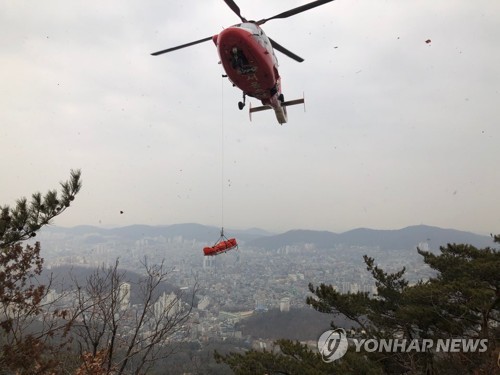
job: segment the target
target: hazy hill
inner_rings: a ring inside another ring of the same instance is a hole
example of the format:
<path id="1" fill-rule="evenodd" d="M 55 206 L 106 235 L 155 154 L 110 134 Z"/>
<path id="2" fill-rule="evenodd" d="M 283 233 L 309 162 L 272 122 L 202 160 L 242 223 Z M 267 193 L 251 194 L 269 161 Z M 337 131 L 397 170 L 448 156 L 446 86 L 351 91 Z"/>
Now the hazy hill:
<path id="1" fill-rule="evenodd" d="M 85 286 L 89 278 L 96 273 L 97 268 L 77 266 L 78 265 L 66 265 L 62 266 L 53 267 L 49 270 L 43 270 L 40 280 L 42 284 L 48 284 L 50 279 L 52 279 L 51 288 L 59 292 L 71 290 L 76 288 L 76 283 L 81 286 Z M 131 284 L 131 304 L 141 303 L 140 297 L 143 293 L 140 288 L 139 281 L 146 277 L 136 272 L 128 270 L 123 270 L 119 269 L 118 272 L 121 276 L 122 280 Z M 164 292 L 169 293 L 173 291 L 180 295 L 179 289 L 168 283 L 165 282 L 159 285 L 155 298 Z M 102 278 L 109 269 L 106 268 L 107 269 L 99 271 Z M 189 294 L 183 297 L 190 298 Z"/>
<path id="2" fill-rule="evenodd" d="M 369 246 L 376 242 L 381 248 L 388 249 L 405 249 L 411 247 L 415 247 L 422 242 L 427 242 L 431 247 L 436 248 L 440 246 L 444 246 L 449 243 L 464 243 L 473 245 L 479 247 L 485 247 L 494 245 L 491 237 L 479 235 L 473 233 L 451 229 L 445 229 L 423 225 L 412 226 L 397 230 L 383 230 L 357 229 L 343 233 L 340 237 L 341 241 L 345 243 L 363 246 Z"/>
<path id="3" fill-rule="evenodd" d="M 249 318 L 244 320 L 239 323 L 238 327 L 242 332 L 244 336 L 249 335 L 255 338 L 276 340 L 282 338 L 301 341 L 310 340 L 316 340 L 322 333 L 330 328 L 330 324 L 333 319 L 336 326 L 348 329 L 358 325 L 343 316 L 335 316 L 328 314 L 321 313 L 311 308 L 292 309 L 288 312 L 281 312 L 277 309 L 266 312 L 255 314 Z"/>
<path id="4" fill-rule="evenodd" d="M 281 234 L 259 238 L 249 242 L 248 245 L 254 247 L 270 249 L 275 249 L 290 245 L 313 244 L 320 248 L 329 248 L 339 242 L 339 235 L 335 233 L 326 231 L 302 230 L 292 230 Z"/>
<path id="5" fill-rule="evenodd" d="M 225 229 L 226 237 L 235 237 L 239 242 L 251 247 L 266 249 L 277 249 L 289 245 L 313 244 L 317 248 L 329 249 L 338 245 L 378 247 L 389 250 L 413 249 L 421 243 L 426 242 L 434 249 L 449 243 L 465 243 L 480 247 L 494 246 L 490 237 L 468 232 L 422 225 L 418 225 L 395 230 L 380 230 L 361 228 L 352 230 L 339 234 L 327 231 L 303 230 L 293 230 L 280 234 L 272 234 L 261 229 L 255 228 L 244 230 Z M 109 229 L 89 226 L 79 226 L 71 228 L 55 227 L 46 227 L 41 231 L 41 235 L 50 234 L 62 235 L 68 238 L 74 238 L 89 243 L 95 244 L 112 239 L 119 240 L 135 241 L 140 239 L 160 237 L 169 238 L 181 237 L 186 240 L 196 240 L 200 242 L 213 243 L 220 237 L 220 228 L 191 223 L 162 226 L 134 225 Z"/>
<path id="6" fill-rule="evenodd" d="M 256 248 L 275 249 L 290 245 L 312 244 L 319 248 L 332 248 L 337 245 L 378 247 L 381 249 L 393 250 L 406 249 L 414 249 L 419 243 L 426 242 L 433 248 L 437 248 L 448 243 L 465 243 L 480 247 L 492 246 L 493 242 L 489 236 L 483 236 L 468 232 L 421 225 L 395 230 L 378 230 L 362 228 L 356 229 L 339 234 L 326 231 L 298 230 L 293 230 L 282 234 L 260 238 L 250 241 L 248 245 Z"/>
<path id="7" fill-rule="evenodd" d="M 208 226 L 192 223 L 163 226 L 135 225 L 113 228 L 103 228 L 91 226 L 78 226 L 69 228 L 53 226 L 44 227 L 41 232 L 41 236 L 46 235 L 57 234 L 69 237 L 83 237 L 85 242 L 97 243 L 106 241 L 111 238 L 134 241 L 146 238 L 152 238 L 159 237 L 172 238 L 181 236 L 183 239 L 211 243 L 216 241 L 220 235 L 220 228 L 212 226 Z M 249 241 L 272 234 L 264 230 L 256 228 L 246 230 L 241 230 L 225 229 L 225 235 L 228 237 L 235 237 L 240 241 L 244 242 Z"/>

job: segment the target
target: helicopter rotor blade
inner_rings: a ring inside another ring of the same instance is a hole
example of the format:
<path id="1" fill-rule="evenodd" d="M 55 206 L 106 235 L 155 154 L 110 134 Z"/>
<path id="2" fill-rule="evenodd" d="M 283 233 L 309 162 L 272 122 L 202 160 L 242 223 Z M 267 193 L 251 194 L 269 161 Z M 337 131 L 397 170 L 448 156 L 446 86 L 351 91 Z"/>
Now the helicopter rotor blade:
<path id="1" fill-rule="evenodd" d="M 247 22 L 247 21 L 241 14 L 240 8 L 237 5 L 233 0 L 224 0 L 225 2 L 236 15 L 240 18 L 242 22 Z"/>
<path id="2" fill-rule="evenodd" d="M 317 0 L 301 6 L 292 9 L 281 13 L 269 18 L 265 19 L 263 19 L 257 22 L 258 25 L 261 25 L 270 20 L 277 19 L 281 19 L 286 18 L 311 9 L 325 4 L 335 0 Z"/>
<path id="3" fill-rule="evenodd" d="M 188 47 L 194 45 L 202 43 L 208 41 L 212 39 L 212 36 L 188 43 L 174 47 L 159 51 L 150 54 L 154 56 L 155 56 L 174 51 L 180 49 Z"/>
<path id="4" fill-rule="evenodd" d="M 269 39 L 273 48 L 279 51 L 289 57 L 299 62 L 303 62 L 305 60 L 304 59 L 297 55 L 296 55 L 284 47 L 279 44 L 275 41 L 273 39 L 269 38 Z"/>

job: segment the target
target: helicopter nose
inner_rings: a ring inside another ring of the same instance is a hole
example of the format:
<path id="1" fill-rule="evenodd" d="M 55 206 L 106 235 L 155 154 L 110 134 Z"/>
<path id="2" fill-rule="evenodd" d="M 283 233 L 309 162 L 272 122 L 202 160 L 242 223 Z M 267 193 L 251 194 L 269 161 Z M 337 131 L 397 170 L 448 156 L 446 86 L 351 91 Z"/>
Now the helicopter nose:
<path id="1" fill-rule="evenodd" d="M 213 42 L 217 47 L 218 43 L 218 37 L 219 35 L 217 34 L 213 36 L 212 39 Z"/>

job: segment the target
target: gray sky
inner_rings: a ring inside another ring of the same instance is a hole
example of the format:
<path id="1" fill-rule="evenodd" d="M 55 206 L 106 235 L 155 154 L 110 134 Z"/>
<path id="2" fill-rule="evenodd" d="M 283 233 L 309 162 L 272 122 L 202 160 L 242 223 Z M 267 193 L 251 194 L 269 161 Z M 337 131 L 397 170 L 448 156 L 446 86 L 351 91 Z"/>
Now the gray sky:
<path id="1" fill-rule="evenodd" d="M 500 50 L 500 2 L 489 0 L 339 0 L 288 19 L 271 21 L 262 27 L 269 36 L 305 59 L 302 65 L 277 53 L 286 100 L 306 96 L 306 113 L 301 106 L 289 107 L 289 123 L 279 127 L 272 111 L 255 113 L 250 123 L 247 109 L 239 112 L 237 105 L 242 93 L 223 78 L 215 46 L 210 42 L 158 57 L 149 56 L 152 52 L 212 35 L 239 21 L 222 0 L 145 1 L 3 1 L 0 7 L 0 138 L 1 204 L 13 204 L 17 198 L 56 187 L 58 182 L 68 178 L 70 169 L 82 168 L 84 187 L 72 208 L 54 222 L 63 227 L 84 224 L 108 226 L 193 222 L 235 228 L 261 227 L 275 232 L 299 228 L 340 232 L 359 227 L 395 229 L 419 223 L 482 233 L 499 232 Z M 248 20 L 268 17 L 307 2 L 294 0 L 238 0 L 238 4 Z"/>

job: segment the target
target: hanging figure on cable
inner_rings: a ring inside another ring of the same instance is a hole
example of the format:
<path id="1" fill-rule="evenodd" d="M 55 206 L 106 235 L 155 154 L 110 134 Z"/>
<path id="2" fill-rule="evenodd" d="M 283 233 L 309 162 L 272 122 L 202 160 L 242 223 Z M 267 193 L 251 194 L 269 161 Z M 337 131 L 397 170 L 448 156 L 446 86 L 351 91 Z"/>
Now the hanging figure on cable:
<path id="1" fill-rule="evenodd" d="M 205 256 L 213 256 L 224 253 L 228 251 L 239 247 L 235 238 L 228 239 L 224 234 L 224 230 L 222 227 L 220 236 L 217 242 L 213 246 L 209 247 L 204 247 L 203 251 Z"/>

